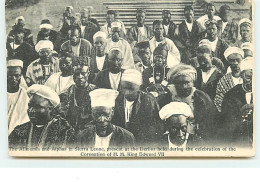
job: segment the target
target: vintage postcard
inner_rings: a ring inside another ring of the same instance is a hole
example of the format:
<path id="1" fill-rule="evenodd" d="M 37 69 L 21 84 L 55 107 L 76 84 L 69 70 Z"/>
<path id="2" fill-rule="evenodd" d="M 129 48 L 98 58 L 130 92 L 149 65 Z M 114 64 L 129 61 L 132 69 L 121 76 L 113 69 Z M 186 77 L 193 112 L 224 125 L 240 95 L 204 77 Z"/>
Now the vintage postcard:
<path id="1" fill-rule="evenodd" d="M 8 125 L 9 155 L 15 157 L 48 157 L 127 158 L 204 157 L 253 157 L 255 153 L 255 118 L 254 107 L 255 103 L 254 78 L 254 1 L 248 0 L 140 0 L 108 0 L 6 0 L 6 50 L 8 117 Z"/>

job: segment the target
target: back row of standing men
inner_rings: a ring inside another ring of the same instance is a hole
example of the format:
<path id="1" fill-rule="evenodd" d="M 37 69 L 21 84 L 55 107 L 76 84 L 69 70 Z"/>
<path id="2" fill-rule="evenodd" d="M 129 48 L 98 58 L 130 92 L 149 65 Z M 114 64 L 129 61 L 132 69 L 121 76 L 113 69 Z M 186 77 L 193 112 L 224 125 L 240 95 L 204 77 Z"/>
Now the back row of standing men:
<path id="1" fill-rule="evenodd" d="M 116 19 L 116 13 L 110 9 L 107 13 L 107 23 L 101 28 L 96 20 L 90 17 L 89 9 L 85 9 L 73 16 L 73 7 L 69 6 L 65 8 L 59 32 L 54 31 L 49 19 L 42 20 L 35 47 L 30 30 L 24 28 L 25 22 L 24 17 L 18 17 L 7 39 L 8 95 L 9 140 L 12 145 L 41 146 L 64 145 L 92 146 L 99 147 L 130 145 L 159 145 L 173 146 L 219 144 L 252 145 L 252 114 L 253 106 L 252 83 L 253 47 L 251 42 L 252 34 L 252 24 L 250 20 L 244 18 L 239 21 L 239 25 L 229 19 L 230 7 L 224 4 L 220 9 L 220 17 L 216 16 L 214 4 L 208 3 L 207 8 L 207 14 L 194 21 L 194 9 L 190 6 L 185 6 L 184 11 L 185 20 L 177 27 L 171 20 L 171 13 L 167 10 L 162 11 L 163 21 L 155 20 L 152 29 L 145 24 L 145 11 L 140 9 L 136 14 L 137 24 L 126 30 L 122 21 Z M 237 39 L 240 31 L 241 39 Z"/>

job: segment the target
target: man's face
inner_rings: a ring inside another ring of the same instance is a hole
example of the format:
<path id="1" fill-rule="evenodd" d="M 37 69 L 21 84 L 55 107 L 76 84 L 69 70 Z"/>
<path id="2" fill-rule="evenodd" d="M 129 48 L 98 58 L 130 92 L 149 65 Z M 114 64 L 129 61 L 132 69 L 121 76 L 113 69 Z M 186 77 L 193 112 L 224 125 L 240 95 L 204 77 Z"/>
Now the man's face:
<path id="1" fill-rule="evenodd" d="M 24 28 L 23 27 L 25 26 L 25 24 L 24 20 L 20 19 L 19 19 L 17 23 L 18 30 L 19 28 L 20 30 Z"/>
<path id="2" fill-rule="evenodd" d="M 223 11 L 221 15 L 222 22 L 223 21 L 225 22 L 228 21 L 230 15 L 230 11 L 231 10 L 227 9 Z"/>
<path id="3" fill-rule="evenodd" d="M 162 24 L 158 24 L 154 26 L 154 33 L 155 37 L 163 37 L 163 30 L 164 32 L 163 25 Z"/>
<path id="4" fill-rule="evenodd" d="M 20 32 L 18 33 L 16 33 L 15 36 L 15 43 L 21 43 L 22 42 L 24 37 L 24 33 Z"/>
<path id="5" fill-rule="evenodd" d="M 89 16 L 88 18 L 88 12 L 85 12 L 81 14 L 81 22 L 84 27 L 88 21 Z"/>
<path id="6" fill-rule="evenodd" d="M 106 40 L 105 42 L 104 38 L 100 37 L 97 37 L 94 42 L 95 50 L 96 48 L 97 55 L 104 55 L 104 53 L 106 46 Z"/>
<path id="7" fill-rule="evenodd" d="M 31 96 L 31 97 L 28 104 L 28 115 L 30 119 L 30 121 L 34 123 L 35 124 L 40 125 L 44 125 L 48 123 L 49 121 L 51 112 L 53 108 L 48 100 L 40 96 L 35 94 L 36 95 Z"/>
<path id="8" fill-rule="evenodd" d="M 78 45 L 80 38 L 80 34 L 78 29 L 74 29 L 76 30 L 71 31 L 70 36 L 70 40 L 72 45 L 74 46 Z"/>
<path id="9" fill-rule="evenodd" d="M 241 55 L 236 53 L 229 55 L 228 58 L 227 58 L 232 72 L 235 73 L 239 73 L 240 71 L 240 67 L 242 59 Z"/>
<path id="10" fill-rule="evenodd" d="M 141 48 L 140 50 L 139 48 L 138 54 L 141 59 L 143 64 L 146 66 L 150 66 L 151 62 L 150 64 L 151 52 L 150 48 Z"/>
<path id="11" fill-rule="evenodd" d="M 241 72 L 243 80 L 243 84 L 246 89 L 251 92 L 252 90 L 252 77 L 253 73 L 252 70 L 244 70 L 243 72 L 242 70 L 242 74 Z"/>
<path id="12" fill-rule="evenodd" d="M 114 53 L 109 53 L 109 59 L 108 57 L 109 63 L 109 67 L 110 71 L 117 73 L 121 71 L 122 62 L 123 58 L 122 59 L 122 54 L 120 53 L 112 54 Z"/>
<path id="13" fill-rule="evenodd" d="M 178 145 L 182 145 L 185 141 L 187 130 L 187 121 L 185 116 L 183 115 L 174 115 L 172 116 L 166 120 L 166 127 L 169 132 L 170 139 L 173 144 Z"/>
<path id="14" fill-rule="evenodd" d="M 216 25 L 211 23 L 207 28 L 206 32 L 207 30 L 207 33 L 208 39 L 213 40 L 215 40 L 217 36 L 217 26 Z"/>
<path id="15" fill-rule="evenodd" d="M 155 54 L 154 53 L 153 61 L 156 67 L 164 67 L 166 64 L 167 56 L 168 52 L 164 50 L 162 50 L 159 54 L 159 52 Z"/>
<path id="16" fill-rule="evenodd" d="M 59 67 L 62 73 L 66 73 L 71 72 L 72 68 L 72 59 L 69 57 L 61 57 L 59 64 Z"/>
<path id="17" fill-rule="evenodd" d="M 144 12 L 140 12 L 138 13 L 137 13 L 136 17 L 137 23 L 142 24 L 144 24 L 145 20 L 145 13 Z"/>
<path id="18" fill-rule="evenodd" d="M 72 9 L 70 8 L 66 8 L 65 13 L 65 14 L 67 17 L 71 17 L 72 15 Z"/>
<path id="19" fill-rule="evenodd" d="M 174 83 L 177 93 L 178 96 L 181 97 L 187 97 L 191 94 L 193 86 L 193 81 L 191 77 L 185 75 L 181 75 L 176 78 L 175 77 Z"/>
<path id="20" fill-rule="evenodd" d="M 185 19 L 186 17 L 187 22 L 191 23 L 194 17 L 194 12 L 191 10 L 187 10 L 189 11 L 185 11 L 184 13 Z"/>
<path id="21" fill-rule="evenodd" d="M 21 78 L 22 72 L 21 68 L 19 67 L 8 67 L 7 70 L 7 82 L 8 90 L 11 89 L 9 90 L 17 89 L 19 86 Z"/>
<path id="22" fill-rule="evenodd" d="M 207 9 L 207 14 L 209 18 L 213 18 L 215 13 L 215 7 L 213 6 L 208 6 Z"/>
<path id="23" fill-rule="evenodd" d="M 240 32 L 242 39 L 246 40 L 250 40 L 251 36 L 251 27 L 246 25 L 242 25 L 244 26 L 241 26 Z"/>
<path id="24" fill-rule="evenodd" d="M 76 69 L 73 77 L 75 83 L 78 88 L 85 88 L 88 78 L 89 74 L 89 70 L 88 66 L 80 66 L 80 67 Z"/>
<path id="25" fill-rule="evenodd" d="M 128 101 L 134 101 L 138 96 L 140 88 L 140 86 L 133 83 L 127 82 L 125 81 L 121 81 L 121 90 L 125 97 Z"/>
<path id="26" fill-rule="evenodd" d="M 168 12 L 163 11 L 162 15 L 163 21 L 169 22 L 171 18 L 171 14 Z"/>
<path id="27" fill-rule="evenodd" d="M 212 66 L 212 55 L 210 54 L 205 53 L 203 54 L 197 54 L 197 59 L 200 65 L 200 69 L 201 68 L 203 72 L 207 72 Z"/>
<path id="28" fill-rule="evenodd" d="M 120 30 L 117 28 L 112 28 L 112 41 L 114 42 L 118 42 L 120 37 Z"/>
<path id="29" fill-rule="evenodd" d="M 43 48 L 41 49 L 40 49 L 38 53 L 41 60 L 48 61 L 50 60 L 51 56 L 52 50 L 48 48 Z"/>
<path id="30" fill-rule="evenodd" d="M 115 15 L 113 14 L 107 14 L 107 23 L 110 24 L 114 21 L 115 21 Z"/>
<path id="31" fill-rule="evenodd" d="M 50 32 L 50 29 L 46 28 L 41 28 L 41 32 L 43 33 L 45 37 L 48 37 Z"/>
<path id="32" fill-rule="evenodd" d="M 108 130 L 111 125 L 111 123 L 110 123 L 114 113 L 112 108 L 104 107 L 96 107 L 92 108 L 92 116 L 96 127 L 96 131 L 97 135 L 101 137 L 105 137 L 109 135 L 110 134 L 109 130 Z"/>

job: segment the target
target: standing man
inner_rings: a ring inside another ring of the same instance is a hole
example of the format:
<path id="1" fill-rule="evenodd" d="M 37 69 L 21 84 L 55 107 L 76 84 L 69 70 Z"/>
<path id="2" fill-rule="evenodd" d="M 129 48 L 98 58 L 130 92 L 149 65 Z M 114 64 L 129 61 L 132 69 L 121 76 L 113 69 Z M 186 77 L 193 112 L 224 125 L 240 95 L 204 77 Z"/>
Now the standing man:
<path id="1" fill-rule="evenodd" d="M 166 44 L 168 49 L 168 54 L 171 54 L 172 58 L 171 56 L 172 59 L 167 60 L 167 65 L 170 67 L 169 65 L 172 65 L 172 62 L 180 62 L 180 54 L 178 49 L 173 42 L 173 41 L 168 38 L 164 37 L 163 33 L 164 31 L 163 25 L 161 21 L 157 20 L 156 19 L 153 23 L 153 28 L 154 36 L 149 42 L 150 48 L 152 53 L 159 44 Z"/>
<path id="2" fill-rule="evenodd" d="M 122 55 L 121 50 L 117 48 L 112 48 L 108 54 L 108 68 L 99 72 L 93 82 L 98 88 L 105 88 L 109 89 L 118 90 L 120 89 L 120 83 L 123 71 L 121 67 L 123 58 Z"/>
<path id="3" fill-rule="evenodd" d="M 114 22 L 118 22 L 119 24 L 120 31 L 119 34 L 121 38 L 124 38 L 126 34 L 126 30 L 123 22 L 117 19 L 116 20 L 117 15 L 115 11 L 113 10 L 108 10 L 107 13 L 107 21 L 104 25 L 104 26 L 101 27 L 101 31 L 105 32 L 107 34 L 107 38 L 110 38 L 112 35 L 112 23 Z"/>
<path id="4" fill-rule="evenodd" d="M 182 52 L 182 60 L 186 60 L 190 58 L 195 56 L 195 52 L 196 46 L 200 38 L 199 26 L 197 21 L 195 20 L 194 19 L 194 10 L 192 6 L 186 6 L 184 9 L 184 13 L 185 19 L 179 26 L 179 39 L 182 45 L 183 45 Z"/>
<path id="5" fill-rule="evenodd" d="M 241 68 L 240 70 L 241 62 L 244 58 L 244 54 L 243 50 L 237 47 L 230 47 L 225 51 L 224 55 L 229 64 L 230 68 L 231 68 L 231 72 L 226 74 L 222 77 L 218 83 L 216 91 L 216 95 L 214 101 L 215 105 L 219 112 L 223 111 L 222 110 L 222 102 L 225 95 L 228 91 L 238 84 L 240 84 L 244 81 L 241 78 Z"/>
<path id="6" fill-rule="evenodd" d="M 27 113 L 29 98 L 26 91 L 23 87 L 20 86 L 21 79 L 22 77 L 23 61 L 17 59 L 7 60 L 7 87 L 8 115 L 8 134 L 10 134 L 16 126 L 23 124 L 29 121 L 29 118 Z"/>
<path id="7" fill-rule="evenodd" d="M 241 38 L 241 40 L 237 40 L 234 44 L 234 46 L 240 47 L 241 49 L 241 45 L 246 42 L 248 42 L 252 43 L 252 23 L 249 19 L 245 18 L 244 18 L 239 21 L 239 27 Z"/>
<path id="8" fill-rule="evenodd" d="M 60 102 L 59 97 L 55 91 L 46 86 L 42 85 L 35 84 L 29 88 L 27 92 L 30 97 L 30 100 L 28 106 L 28 113 L 30 120 L 29 122 L 20 125 L 15 128 L 9 136 L 9 145 L 12 147 L 42 148 L 53 147 L 68 147 L 75 142 L 74 133 L 73 129 L 70 126 L 67 121 L 55 113 L 56 108 Z"/>
<path id="9" fill-rule="evenodd" d="M 68 36 L 68 32 L 71 26 L 75 24 L 76 20 L 76 19 L 73 15 L 73 9 L 75 9 L 71 6 L 67 6 L 67 8 L 66 6 L 63 14 L 63 18 L 60 21 L 60 23 L 58 29 L 60 31 L 61 35 L 64 39 L 65 41 Z"/>
<path id="10" fill-rule="evenodd" d="M 206 14 L 197 19 L 198 24 L 199 22 L 200 28 L 200 32 L 204 32 L 206 29 L 205 23 L 210 20 L 210 21 L 214 20 L 217 21 L 222 19 L 220 17 L 215 15 L 216 9 L 214 4 L 212 3 L 207 3 L 206 8 Z"/>
<path id="11" fill-rule="evenodd" d="M 138 43 L 144 41 L 150 40 L 150 37 L 151 39 L 153 33 L 151 28 L 149 26 L 145 25 L 145 17 L 146 13 L 143 9 L 139 9 L 136 11 L 136 15 L 137 25 L 132 26 L 127 32 L 127 40 L 130 44 L 132 48 L 135 47 L 136 43 Z"/>
<path id="12" fill-rule="evenodd" d="M 230 45 L 230 44 L 234 44 L 237 40 L 238 34 L 238 24 L 231 20 L 230 22 L 229 18 L 230 20 L 230 8 L 228 5 L 225 5 L 221 6 L 219 11 L 220 13 L 221 20 L 219 20 L 217 21 L 218 25 L 218 34 L 219 38 L 220 38 Z"/>
<path id="13" fill-rule="evenodd" d="M 74 56 L 77 57 L 83 57 L 83 56 L 87 57 L 91 57 L 92 51 L 92 47 L 91 43 L 87 40 L 80 38 L 80 30 L 78 27 L 72 26 L 71 26 L 68 32 L 69 32 L 69 40 L 65 42 L 61 45 L 61 51 L 72 52 L 73 52 Z"/>
<path id="14" fill-rule="evenodd" d="M 107 148 L 124 147 L 135 147 L 135 139 L 132 133 L 122 128 L 111 123 L 111 119 L 112 119 L 114 114 L 115 100 L 118 95 L 117 91 L 109 89 L 97 89 L 91 92 L 90 92 L 92 112 L 93 121 L 93 125 L 88 126 L 85 130 L 81 131 L 78 136 L 78 146 L 83 147 L 87 147 L 102 148 L 107 150 Z"/>
<path id="15" fill-rule="evenodd" d="M 57 58 L 52 55 L 53 51 L 53 44 L 51 41 L 47 40 L 41 40 L 36 44 L 35 49 L 36 51 L 39 55 L 39 59 L 37 59 L 30 64 L 27 69 L 26 74 L 26 81 L 29 86 L 33 84 L 41 84 L 41 85 L 45 84 L 46 80 L 54 73 L 56 73 L 60 71 L 59 66 L 59 62 L 58 58 Z"/>
<path id="16" fill-rule="evenodd" d="M 116 100 L 115 109 L 115 114 L 112 123 L 116 125 L 126 129 L 131 132 L 132 132 L 135 137 L 138 146 L 159 146 L 161 137 L 163 132 L 162 125 L 159 116 L 159 107 L 157 103 L 155 98 L 151 95 L 147 93 L 140 91 L 140 87 L 142 83 L 142 76 L 140 72 L 136 70 L 132 69 L 128 69 L 123 72 L 121 80 L 121 91 L 119 95 Z"/>
<path id="17" fill-rule="evenodd" d="M 133 69 L 134 67 L 134 61 L 131 47 L 129 43 L 127 41 L 120 37 L 121 25 L 119 22 L 113 22 L 111 25 L 112 37 L 107 39 L 107 45 L 106 52 L 108 53 L 110 49 L 114 48 L 112 47 L 117 47 L 121 50 L 123 58 L 122 65 L 122 69 Z"/>
<path id="18" fill-rule="evenodd" d="M 171 21 L 171 14 L 170 10 L 163 10 L 162 13 L 162 17 L 163 21 L 162 19 L 163 31 L 163 36 L 168 38 L 173 41 L 175 40 L 176 32 L 176 28 L 177 28 L 176 24 L 173 23 L 173 21 Z"/>
<path id="19" fill-rule="evenodd" d="M 28 43 L 29 45 L 34 46 L 33 37 L 32 33 L 30 32 L 32 31 L 26 28 L 24 28 L 25 24 L 25 20 L 23 16 L 18 16 L 20 17 L 17 17 L 15 21 L 15 25 L 11 27 L 13 28 L 12 29 L 9 33 L 7 39 L 7 43 L 10 43 L 14 41 L 14 36 L 16 31 L 23 31 L 24 33 L 24 42 Z"/>

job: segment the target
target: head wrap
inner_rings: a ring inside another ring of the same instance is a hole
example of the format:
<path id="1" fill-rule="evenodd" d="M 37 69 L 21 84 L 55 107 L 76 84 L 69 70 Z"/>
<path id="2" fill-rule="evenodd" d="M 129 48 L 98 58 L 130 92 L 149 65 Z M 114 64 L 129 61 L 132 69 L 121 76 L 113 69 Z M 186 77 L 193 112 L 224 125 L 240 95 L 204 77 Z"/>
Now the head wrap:
<path id="1" fill-rule="evenodd" d="M 165 120 L 169 118 L 174 115 L 183 115 L 188 118 L 191 117 L 193 118 L 193 113 L 190 106 L 187 104 L 183 102 L 172 102 L 166 105 L 159 111 L 159 115 L 162 120 Z"/>
<path id="2" fill-rule="evenodd" d="M 251 27 L 252 26 L 252 22 L 247 18 L 242 18 L 239 22 L 238 24 L 240 28 L 241 26 L 241 25 L 245 24 Z"/>
<path id="3" fill-rule="evenodd" d="M 140 49 L 146 48 L 150 48 L 150 46 L 149 41 L 143 41 L 136 44 L 136 46 Z"/>
<path id="4" fill-rule="evenodd" d="M 135 69 L 126 69 L 122 74 L 121 81 L 124 81 L 132 83 L 140 86 L 141 84 L 142 86 L 142 74 L 138 71 Z"/>
<path id="5" fill-rule="evenodd" d="M 53 27 L 50 22 L 50 20 L 46 19 L 45 19 L 41 21 L 40 29 L 44 28 L 48 29 L 52 29 Z"/>
<path id="6" fill-rule="evenodd" d="M 227 61 L 228 59 L 227 60 L 228 57 L 229 56 L 232 54 L 236 53 L 241 55 L 243 59 L 244 57 L 244 52 L 241 48 L 235 47 L 229 47 L 225 50 L 224 55 L 224 56 Z"/>
<path id="7" fill-rule="evenodd" d="M 159 54 L 163 51 L 164 51 L 168 52 L 169 50 L 169 49 L 166 43 L 162 44 L 161 42 L 154 50 L 153 54 L 155 55 Z"/>
<path id="8" fill-rule="evenodd" d="M 194 81 L 196 80 L 197 73 L 196 69 L 192 66 L 184 64 L 179 64 L 171 68 L 170 69 L 167 74 L 167 79 L 172 82 L 173 80 L 179 76 L 183 75 L 188 76 Z"/>
<path id="9" fill-rule="evenodd" d="M 52 42 L 48 40 L 40 40 L 35 46 L 36 53 L 37 52 L 41 51 L 40 50 L 44 48 L 48 48 L 52 50 L 53 50 L 53 46 L 54 47 Z"/>
<path id="10" fill-rule="evenodd" d="M 18 59 L 10 59 L 12 60 L 8 60 L 7 63 L 7 67 L 19 67 L 23 68 L 23 61 L 22 61 Z"/>
<path id="11" fill-rule="evenodd" d="M 111 23 L 111 29 L 116 29 L 120 31 L 121 29 L 121 23 L 117 21 L 115 21 Z"/>
<path id="12" fill-rule="evenodd" d="M 20 16 L 15 19 L 15 23 L 17 24 L 19 20 L 23 20 L 25 23 L 25 20 L 23 16 Z"/>
<path id="13" fill-rule="evenodd" d="M 248 57 L 242 61 L 240 66 L 240 70 L 243 71 L 244 70 L 248 70 L 252 69 L 253 71 L 254 67 L 254 61 L 253 57 Z"/>
<path id="14" fill-rule="evenodd" d="M 58 106 L 60 103 L 60 99 L 57 93 L 49 87 L 44 85 L 35 84 L 33 85 L 32 86 L 28 88 L 27 92 L 29 96 L 30 96 L 35 94 L 40 96 L 44 98 L 49 100 L 54 107 Z"/>
<path id="15" fill-rule="evenodd" d="M 97 37 L 101 37 L 106 41 L 107 41 L 106 37 L 107 39 L 107 34 L 106 33 L 102 31 L 99 31 L 95 33 L 93 37 L 94 42 Z"/>
<path id="16" fill-rule="evenodd" d="M 100 88 L 101 89 L 96 89 L 92 91 L 89 93 L 91 100 L 91 107 L 96 107 L 101 106 L 105 107 L 112 108 L 115 106 L 115 100 L 117 97 L 119 93 L 118 91 L 110 89 L 106 89 Z"/>
<path id="17" fill-rule="evenodd" d="M 212 49 L 211 46 L 210 41 L 207 39 L 203 39 L 199 42 L 199 46 L 206 46 L 210 48 L 211 49 Z"/>
<path id="18" fill-rule="evenodd" d="M 245 42 L 241 44 L 241 48 L 242 50 L 247 49 L 252 51 L 253 53 L 254 47 L 253 49 L 253 44 L 249 42 Z"/>
<path id="19" fill-rule="evenodd" d="M 216 25 L 217 27 L 217 21 L 213 19 L 211 20 L 209 20 L 205 22 L 205 27 L 207 27 L 211 25 L 212 24 Z"/>

